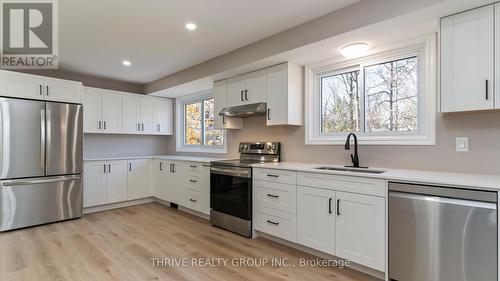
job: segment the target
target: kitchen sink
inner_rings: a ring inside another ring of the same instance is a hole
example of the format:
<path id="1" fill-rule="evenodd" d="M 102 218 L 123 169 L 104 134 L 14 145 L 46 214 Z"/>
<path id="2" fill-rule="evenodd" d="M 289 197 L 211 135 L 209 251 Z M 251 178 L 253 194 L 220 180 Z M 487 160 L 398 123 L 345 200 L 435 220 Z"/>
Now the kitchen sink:
<path id="1" fill-rule="evenodd" d="M 377 174 L 381 174 L 385 172 L 386 171 L 378 170 L 373 170 L 366 168 L 352 168 L 344 167 L 346 168 L 340 167 L 317 167 L 313 169 L 317 169 L 319 170 L 338 171 L 348 172 L 359 173 Z"/>

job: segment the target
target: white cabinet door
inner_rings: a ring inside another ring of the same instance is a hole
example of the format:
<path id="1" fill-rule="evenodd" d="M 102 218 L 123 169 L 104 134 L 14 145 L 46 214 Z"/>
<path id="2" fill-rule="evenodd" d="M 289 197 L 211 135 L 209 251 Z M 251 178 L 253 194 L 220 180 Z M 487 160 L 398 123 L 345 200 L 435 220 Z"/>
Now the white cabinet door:
<path id="1" fill-rule="evenodd" d="M 172 164 L 172 169 L 169 175 L 169 184 L 168 189 L 171 193 L 171 202 L 181 205 L 185 205 L 185 187 L 184 182 L 186 181 L 185 168 L 185 163 L 181 162 L 174 161 L 169 163 Z"/>
<path id="2" fill-rule="evenodd" d="M 84 117 L 83 124 L 85 133 L 100 133 L 102 129 L 102 91 L 98 89 L 90 88 L 85 88 L 83 98 L 83 111 Z"/>
<path id="3" fill-rule="evenodd" d="M 155 133 L 154 124 L 154 110 L 155 106 L 154 105 L 155 99 L 150 97 L 140 97 L 140 118 L 139 118 L 141 125 L 141 133 L 144 134 L 151 134 Z"/>
<path id="4" fill-rule="evenodd" d="M 140 101 L 140 97 L 136 95 L 128 94 L 123 96 L 123 119 L 122 117 L 123 122 L 122 126 L 125 133 L 131 133 L 136 134 L 140 133 L 140 124 L 139 117 L 140 105 L 139 107 Z"/>
<path id="5" fill-rule="evenodd" d="M 74 103 L 82 103 L 82 83 L 78 82 L 51 78 L 43 78 L 43 81 L 45 93 L 45 99 L 51 101 L 56 101 Z"/>
<path id="6" fill-rule="evenodd" d="M 242 129 L 242 118 L 237 118 L 225 117 L 218 115 L 224 108 L 228 107 L 228 87 L 225 80 L 223 81 L 218 81 L 214 83 L 214 96 L 215 126 L 216 129 Z"/>
<path id="7" fill-rule="evenodd" d="M 127 161 L 123 160 L 124 161 L 107 161 L 107 203 L 114 203 L 128 200 L 127 199 Z"/>
<path id="8" fill-rule="evenodd" d="M 320 251 L 335 255 L 335 191 L 310 187 L 298 186 L 297 189 L 297 242 L 304 245 Z"/>
<path id="9" fill-rule="evenodd" d="M 302 125 L 302 71 L 300 66 L 289 63 L 285 63 L 267 69 L 266 89 L 267 95 L 267 126 L 278 125 Z"/>
<path id="10" fill-rule="evenodd" d="M 84 165 L 84 184 L 83 195 L 84 207 L 90 207 L 104 204 L 107 202 L 106 179 L 106 162 L 102 161 L 98 161 L 94 162 L 86 162 Z"/>
<path id="11" fill-rule="evenodd" d="M 155 109 L 154 111 L 155 119 L 154 130 L 156 134 L 165 135 L 173 135 L 173 101 L 169 99 L 163 98 L 155 99 L 154 104 Z"/>
<path id="12" fill-rule="evenodd" d="M 227 102 L 229 107 L 242 105 L 247 103 L 244 98 L 245 86 L 245 77 L 243 76 L 239 76 L 237 77 L 231 78 L 227 80 Z"/>
<path id="13" fill-rule="evenodd" d="M 102 131 L 105 133 L 122 133 L 122 121 L 123 111 L 122 113 L 123 105 L 123 96 L 122 94 L 110 91 L 103 91 L 102 100 Z"/>
<path id="14" fill-rule="evenodd" d="M 147 197 L 150 195 L 149 184 L 149 169 L 148 165 L 149 161 L 148 159 L 140 159 L 136 160 L 129 160 L 128 163 L 128 200 L 133 200 Z"/>
<path id="15" fill-rule="evenodd" d="M 500 4 L 496 3 L 494 7 L 495 13 L 495 36 L 494 34 L 495 40 L 495 55 L 494 53 L 495 59 L 495 88 L 494 86 L 495 92 L 495 108 L 498 109 L 500 108 Z"/>
<path id="16" fill-rule="evenodd" d="M 266 69 L 262 70 L 256 71 L 244 75 L 245 81 L 245 85 L 244 100 L 246 104 L 250 104 L 257 103 L 266 102 L 267 98 L 266 87 Z"/>
<path id="17" fill-rule="evenodd" d="M 37 76 L 9 71 L 1 70 L 0 73 L 0 95 L 10 97 L 17 97 L 33 99 L 44 99 L 44 91 L 41 79 Z"/>
<path id="18" fill-rule="evenodd" d="M 490 5 L 441 19 L 441 112 L 453 112 L 494 109 L 494 96 L 493 92 L 494 86 L 494 8 Z"/>
<path id="19" fill-rule="evenodd" d="M 336 256 L 347 259 L 352 261 L 381 271 L 385 270 L 385 206 L 385 199 L 381 197 L 342 192 L 336 192 L 339 209 L 337 210 L 336 227 Z"/>

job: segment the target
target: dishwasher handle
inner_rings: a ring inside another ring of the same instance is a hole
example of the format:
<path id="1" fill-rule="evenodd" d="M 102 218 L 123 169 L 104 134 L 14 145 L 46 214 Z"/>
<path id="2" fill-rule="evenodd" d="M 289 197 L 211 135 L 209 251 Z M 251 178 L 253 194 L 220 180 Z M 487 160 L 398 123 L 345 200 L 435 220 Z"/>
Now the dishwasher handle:
<path id="1" fill-rule="evenodd" d="M 475 201 L 463 199 L 450 198 L 446 197 L 440 197 L 431 195 L 417 194 L 408 193 L 395 191 L 389 191 L 389 197 L 407 199 L 417 201 L 424 201 L 433 202 L 439 204 L 443 204 L 464 206 L 478 208 L 494 210 L 498 209 L 497 208 L 497 204 L 495 203 L 479 201 Z"/>

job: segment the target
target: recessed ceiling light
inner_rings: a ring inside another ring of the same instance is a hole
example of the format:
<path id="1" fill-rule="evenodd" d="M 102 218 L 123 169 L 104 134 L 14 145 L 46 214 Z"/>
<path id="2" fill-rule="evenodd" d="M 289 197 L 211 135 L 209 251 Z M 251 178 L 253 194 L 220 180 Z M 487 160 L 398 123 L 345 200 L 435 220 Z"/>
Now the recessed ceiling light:
<path id="1" fill-rule="evenodd" d="M 190 30 L 191 31 L 195 30 L 197 27 L 195 23 L 190 22 L 185 25 L 186 29 Z"/>
<path id="2" fill-rule="evenodd" d="M 340 49 L 340 53 L 345 57 L 350 58 L 358 58 L 363 56 L 366 55 L 369 49 L 369 45 L 366 43 L 353 43 L 345 46 Z"/>
<path id="3" fill-rule="evenodd" d="M 122 63 L 122 64 L 126 66 L 130 66 L 131 64 L 131 62 L 127 60 L 123 60 Z"/>

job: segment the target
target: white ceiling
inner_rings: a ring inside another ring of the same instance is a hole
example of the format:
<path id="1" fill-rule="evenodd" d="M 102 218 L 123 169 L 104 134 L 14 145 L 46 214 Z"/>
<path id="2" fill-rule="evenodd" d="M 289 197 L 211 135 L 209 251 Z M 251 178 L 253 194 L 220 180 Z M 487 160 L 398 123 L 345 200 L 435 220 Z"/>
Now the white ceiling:
<path id="1" fill-rule="evenodd" d="M 63 0 L 59 2 L 59 67 L 63 70 L 88 74 L 137 83 L 147 83 L 249 44 L 359 1 L 356 0 L 177 0 Z M 184 26 L 190 20 L 198 25 L 197 31 L 191 32 L 187 31 Z M 132 66 L 126 67 L 121 64 L 124 59 L 131 60 Z"/>

